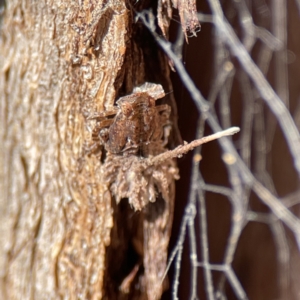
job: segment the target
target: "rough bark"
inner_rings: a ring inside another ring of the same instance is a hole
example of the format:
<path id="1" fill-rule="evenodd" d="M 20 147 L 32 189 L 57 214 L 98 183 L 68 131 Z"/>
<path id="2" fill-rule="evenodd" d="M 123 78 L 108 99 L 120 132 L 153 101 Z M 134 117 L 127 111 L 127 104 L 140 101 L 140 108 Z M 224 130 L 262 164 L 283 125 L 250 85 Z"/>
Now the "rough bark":
<path id="1" fill-rule="evenodd" d="M 124 206 L 117 207 L 113 200 L 104 195 L 103 184 L 99 179 L 100 157 L 86 154 L 85 150 L 91 141 L 91 123 L 85 119 L 88 114 L 111 109 L 117 96 L 130 93 L 134 87 L 147 81 L 160 82 L 166 91 L 172 90 L 169 78 L 169 69 L 165 57 L 156 47 L 142 25 L 134 23 L 131 6 L 122 1 L 82 1 L 79 6 L 78 1 L 28 1 L 14 0 L 8 1 L 1 25 L 0 48 L 0 140 L 0 263 L 1 277 L 0 294 L 3 299 L 113 299 L 119 297 L 118 286 L 132 266 L 126 266 L 125 270 L 116 269 L 116 264 L 120 263 L 118 253 L 129 253 L 130 228 L 126 227 L 122 233 L 123 240 L 111 241 L 116 235 L 116 230 L 123 226 L 118 210 L 124 210 Z M 165 100 L 173 109 L 173 121 L 176 121 L 176 110 L 172 95 Z M 134 297 L 144 300 L 146 291 L 139 291 Z M 130 212 L 126 205 L 123 217 Z M 176 129 L 172 137 L 176 144 Z M 112 249 L 106 252 L 108 245 Z M 116 272 L 119 277 L 115 280 Z"/>

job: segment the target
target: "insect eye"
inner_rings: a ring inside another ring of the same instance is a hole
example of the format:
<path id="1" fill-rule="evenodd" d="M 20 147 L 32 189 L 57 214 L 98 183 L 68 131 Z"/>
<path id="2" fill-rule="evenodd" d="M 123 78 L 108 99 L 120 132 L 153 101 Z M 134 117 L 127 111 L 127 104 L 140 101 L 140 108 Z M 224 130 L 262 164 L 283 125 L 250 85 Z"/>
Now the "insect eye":
<path id="1" fill-rule="evenodd" d="M 104 143 L 108 141 L 109 137 L 109 130 L 106 128 L 102 129 L 99 133 L 99 137 L 102 143 Z"/>
<path id="2" fill-rule="evenodd" d="M 121 110 L 124 116 L 128 116 L 126 117 L 130 116 L 133 110 L 131 105 L 127 104 L 126 105 L 122 105 Z"/>

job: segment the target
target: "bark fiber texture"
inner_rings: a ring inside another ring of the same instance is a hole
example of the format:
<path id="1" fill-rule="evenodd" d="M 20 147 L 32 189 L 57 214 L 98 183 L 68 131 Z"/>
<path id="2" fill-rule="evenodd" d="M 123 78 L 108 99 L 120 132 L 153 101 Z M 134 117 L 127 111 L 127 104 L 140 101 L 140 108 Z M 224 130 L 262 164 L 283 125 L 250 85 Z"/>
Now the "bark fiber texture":
<path id="1" fill-rule="evenodd" d="M 165 57 L 150 40 L 150 36 L 141 24 L 134 25 L 133 12 L 124 1 L 58 1 L 32 1 L 10 0 L 7 5 L 2 19 L 0 41 L 0 240 L 0 299 L 114 299 L 119 297 L 117 288 L 122 279 L 114 283 L 113 278 L 119 271 L 110 269 L 109 262 L 118 263 L 118 253 L 122 253 L 122 239 L 112 243 L 111 238 L 116 237 L 118 228 L 124 225 L 117 215 L 119 209 L 114 202 L 103 190 L 103 185 L 99 177 L 100 159 L 94 155 L 85 155 L 84 150 L 91 140 L 91 125 L 84 117 L 91 113 L 111 109 L 117 97 L 131 92 L 134 87 L 148 81 L 161 83 L 166 91 L 172 90 L 169 79 L 169 69 Z M 174 100 L 170 94 L 166 100 L 173 109 L 173 121 L 176 115 Z M 140 291 L 138 295 L 132 295 L 130 299 L 146 299 L 145 291 Z M 130 228 L 123 232 L 123 240 L 130 240 Z M 113 253 L 106 252 L 108 246 L 115 249 Z M 123 216 L 131 214 L 127 206 Z"/>

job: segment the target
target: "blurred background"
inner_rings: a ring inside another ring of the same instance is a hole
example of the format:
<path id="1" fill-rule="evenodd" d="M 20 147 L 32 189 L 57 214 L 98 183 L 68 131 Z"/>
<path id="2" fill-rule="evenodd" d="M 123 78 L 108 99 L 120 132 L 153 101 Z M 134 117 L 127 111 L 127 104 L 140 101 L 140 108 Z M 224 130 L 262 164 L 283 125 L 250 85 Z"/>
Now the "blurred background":
<path id="1" fill-rule="evenodd" d="M 172 288 L 164 295 L 164 299 L 177 296 L 181 299 L 300 299 L 299 277 L 300 263 L 298 236 L 299 203 L 300 199 L 298 157 L 300 153 L 299 143 L 300 107 L 300 37 L 299 33 L 300 17 L 300 1 L 272 0 L 228 0 L 224 1 L 203 0 L 196 2 L 202 29 L 186 43 L 179 27 L 179 16 L 174 13 L 170 36 L 174 52 L 180 57 L 189 75 L 209 107 L 208 114 L 203 112 L 195 100 L 196 96 L 188 88 L 178 72 L 172 72 L 174 92 L 178 107 L 179 128 L 184 140 L 191 141 L 197 137 L 213 133 L 216 124 L 224 129 L 233 126 L 241 126 L 241 132 L 233 137 L 230 142 L 213 142 L 196 151 L 203 156 L 199 164 L 195 151 L 178 161 L 182 176 L 177 185 L 175 215 L 170 250 L 171 259 L 170 284 Z M 236 161 L 230 156 L 231 146 L 236 149 L 240 160 Z"/>

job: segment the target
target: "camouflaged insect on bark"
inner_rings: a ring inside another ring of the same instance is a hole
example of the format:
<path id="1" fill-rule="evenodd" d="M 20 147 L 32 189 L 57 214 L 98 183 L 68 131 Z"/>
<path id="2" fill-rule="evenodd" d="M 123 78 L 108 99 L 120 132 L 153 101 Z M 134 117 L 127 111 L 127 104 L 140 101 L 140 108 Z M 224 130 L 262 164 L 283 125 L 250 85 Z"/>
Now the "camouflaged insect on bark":
<path id="1" fill-rule="evenodd" d="M 149 300 L 159 299 L 163 291 L 162 283 L 167 261 L 167 252 L 173 216 L 174 200 L 174 182 L 178 177 L 178 171 L 175 161 L 171 158 L 158 165 L 142 164 L 143 160 L 150 158 L 167 151 L 166 147 L 171 126 L 169 119 L 170 109 L 168 105 L 155 106 L 155 101 L 165 95 L 161 85 L 146 83 L 134 89 L 131 95 L 120 98 L 117 102 L 117 107 L 112 111 L 91 116 L 90 119 L 97 119 L 98 123 L 94 131 L 94 137 L 98 131 L 99 143 L 104 145 L 106 153 L 106 158 L 100 169 L 101 181 L 106 185 L 106 193 L 119 203 L 122 199 L 126 198 L 134 211 L 140 211 L 143 216 L 143 254 L 144 282 Z M 116 115 L 112 119 L 108 119 L 115 111 Z M 161 200 L 155 203 L 158 198 Z"/>
<path id="2" fill-rule="evenodd" d="M 141 210 L 150 202 L 155 202 L 158 194 L 162 194 L 166 201 L 169 197 L 168 189 L 172 181 L 178 178 L 178 171 L 176 166 L 174 160 L 170 159 L 159 165 L 153 166 L 145 166 L 140 163 L 143 158 L 157 155 L 167 150 L 166 148 L 167 140 L 170 128 L 170 124 L 168 119 L 170 111 L 168 105 L 155 106 L 155 100 L 164 96 L 162 86 L 153 84 L 147 83 L 142 86 L 134 89 L 133 94 L 121 98 L 117 102 L 119 109 L 109 130 L 109 135 L 106 142 L 107 156 L 104 164 L 101 169 L 103 175 L 103 179 L 118 202 L 123 198 L 127 198 L 134 210 Z"/>
<path id="3" fill-rule="evenodd" d="M 171 126 L 169 119 L 170 109 L 168 105 L 155 105 L 155 101 L 165 95 L 161 85 L 150 83 L 146 83 L 134 89 L 132 94 L 121 98 L 116 102 L 117 106 L 110 111 L 92 115 L 87 119 L 95 119 L 97 122 L 92 135 L 95 143 L 104 146 L 106 156 L 100 170 L 100 179 L 105 185 L 105 194 L 110 202 L 113 197 L 119 205 L 122 199 L 126 199 L 134 211 L 140 213 L 139 223 L 143 226 L 139 233 L 133 233 L 134 229 L 129 225 L 131 229 L 132 242 L 142 259 L 142 263 L 137 263 L 123 280 L 119 288 L 122 292 L 127 293 L 139 270 L 143 267 L 143 275 L 139 277 L 140 290 L 146 290 L 148 300 L 155 300 L 160 298 L 164 289 L 163 281 L 167 262 L 167 253 L 171 230 L 173 215 L 175 192 L 175 181 L 179 176 L 174 157 L 180 157 L 185 153 L 204 143 L 220 137 L 238 132 L 239 128 L 232 128 L 177 147 L 173 150 L 167 150 L 168 138 Z"/>

